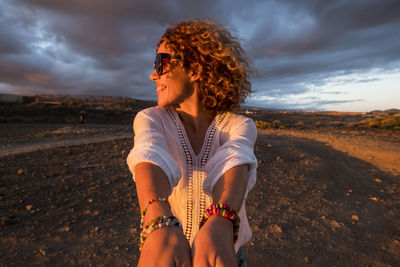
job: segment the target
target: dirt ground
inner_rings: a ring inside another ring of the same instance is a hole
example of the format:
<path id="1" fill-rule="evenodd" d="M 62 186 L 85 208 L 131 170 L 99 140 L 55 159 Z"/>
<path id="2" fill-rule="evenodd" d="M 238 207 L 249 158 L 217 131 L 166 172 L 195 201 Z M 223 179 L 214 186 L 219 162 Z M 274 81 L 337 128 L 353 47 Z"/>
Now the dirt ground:
<path id="1" fill-rule="evenodd" d="M 398 135 L 391 135 L 343 131 L 299 130 L 260 130 L 255 150 L 259 163 L 257 183 L 247 199 L 247 210 L 254 237 L 245 247 L 246 258 L 249 266 L 400 266 L 400 139 Z M 0 266 L 135 266 L 138 260 L 139 212 L 134 183 L 125 161 L 133 142 L 131 126 L 93 124 L 89 125 L 32 123 L 3 123 L 0 127 Z"/>

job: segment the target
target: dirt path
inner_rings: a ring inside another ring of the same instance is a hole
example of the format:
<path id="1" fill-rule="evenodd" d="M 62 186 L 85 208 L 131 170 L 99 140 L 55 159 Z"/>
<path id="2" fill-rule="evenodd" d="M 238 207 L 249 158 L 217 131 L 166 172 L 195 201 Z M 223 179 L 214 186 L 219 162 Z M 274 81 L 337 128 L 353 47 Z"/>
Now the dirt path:
<path id="1" fill-rule="evenodd" d="M 33 143 L 23 144 L 16 144 L 6 147 L 0 148 L 0 157 L 3 157 L 16 154 L 32 152 L 37 150 L 52 149 L 60 147 L 67 147 L 81 145 L 86 145 L 88 144 L 106 142 L 121 139 L 132 137 L 133 136 L 132 132 L 131 134 L 125 133 L 125 134 L 97 136 L 92 137 L 88 136 L 79 137 L 62 139 L 63 140 L 43 140 L 37 141 Z"/>

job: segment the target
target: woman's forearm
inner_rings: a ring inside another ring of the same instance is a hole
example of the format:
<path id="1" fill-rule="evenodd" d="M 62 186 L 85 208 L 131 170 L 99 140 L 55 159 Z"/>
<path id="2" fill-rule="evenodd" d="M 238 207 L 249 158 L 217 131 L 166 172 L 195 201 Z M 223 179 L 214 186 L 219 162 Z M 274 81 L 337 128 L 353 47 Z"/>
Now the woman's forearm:
<path id="1" fill-rule="evenodd" d="M 161 168 L 151 163 L 144 162 L 142 163 L 138 163 L 135 167 L 135 176 L 136 188 L 141 212 L 149 201 L 158 197 L 161 198 L 167 198 L 171 192 L 170 189 L 171 188 L 167 177 Z M 166 202 L 162 201 L 157 201 L 149 206 L 145 218 L 145 222 L 162 215 L 168 216 L 172 214 L 170 206 Z"/>
<path id="2" fill-rule="evenodd" d="M 238 212 L 242 204 L 248 181 L 248 172 L 249 164 L 244 165 L 236 166 L 226 172 L 219 180 L 216 184 L 213 190 L 213 195 L 212 193 L 214 203 L 223 203 L 233 208 Z"/>

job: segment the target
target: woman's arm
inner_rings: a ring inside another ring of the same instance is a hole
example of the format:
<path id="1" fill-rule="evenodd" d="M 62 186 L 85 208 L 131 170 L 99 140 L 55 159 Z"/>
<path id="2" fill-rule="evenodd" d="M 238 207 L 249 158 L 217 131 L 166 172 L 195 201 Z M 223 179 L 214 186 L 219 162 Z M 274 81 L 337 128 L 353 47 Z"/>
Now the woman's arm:
<path id="1" fill-rule="evenodd" d="M 142 210 L 149 201 L 157 197 L 168 197 L 170 193 L 170 185 L 168 180 L 164 172 L 158 166 L 151 163 L 143 162 L 139 163 L 135 166 L 136 186 L 140 208 Z M 157 204 L 164 203 L 166 202 L 156 202 L 148 208 L 147 215 L 151 215 L 151 212 Z M 170 215 L 171 211 L 169 207 L 165 210 L 160 210 L 160 212 L 164 211 L 168 213 L 163 215 Z"/>
<path id="2" fill-rule="evenodd" d="M 191 256 L 189 244 L 181 229 L 176 226 L 167 226 L 156 230 L 150 234 L 146 239 L 141 252 L 138 266 L 191 266 Z M 149 201 L 157 197 L 168 197 L 171 188 L 167 177 L 160 167 L 151 163 L 139 163 L 135 166 L 136 186 L 141 212 Z M 149 206 L 145 216 L 144 225 L 156 217 L 164 215 L 168 216 L 172 215 L 171 209 L 168 203 L 163 201 L 156 201 Z"/>
<path id="3" fill-rule="evenodd" d="M 157 108 L 150 108 L 141 111 L 136 115 L 133 126 L 135 135 L 134 146 L 127 158 L 127 163 L 135 181 L 139 204 L 141 212 L 150 201 L 156 198 L 167 198 L 171 193 L 173 188 L 178 182 L 181 175 L 178 163 L 173 159 L 169 153 L 161 117 Z M 139 266 L 173 266 L 176 264 L 184 266 L 191 266 L 191 262 L 190 247 L 181 229 L 176 226 L 166 226 L 149 233 L 142 248 L 139 260 Z M 149 205 L 145 216 L 144 225 L 156 218 L 160 216 L 168 216 L 172 215 L 171 208 L 165 201 L 157 201 Z"/>
<path id="4" fill-rule="evenodd" d="M 203 188 L 204 192 L 212 196 L 214 203 L 222 203 L 227 205 L 239 212 L 245 197 L 249 191 L 255 184 L 257 163 L 253 150 L 257 135 L 257 128 L 252 120 L 241 116 L 233 116 L 231 119 L 227 134 L 223 136 L 221 145 L 213 156 L 206 165 L 207 176 L 203 183 Z M 234 248 L 233 224 L 230 220 L 220 216 L 210 216 L 206 222 L 198 232 L 195 239 L 192 249 L 193 261 L 194 266 L 237 266 L 237 261 Z"/>
<path id="5" fill-rule="evenodd" d="M 221 216 L 211 216 L 199 231 L 196 236 L 192 249 L 193 259 L 193 266 L 237 266 L 237 261 L 234 248 L 233 229 L 233 223 L 228 219 Z M 219 179 L 215 186 L 212 194 L 214 203 L 223 203 L 233 208 L 238 212 L 242 204 L 248 181 L 248 164 L 244 164 L 230 169 Z"/>
<path id="6" fill-rule="evenodd" d="M 248 181 L 248 164 L 238 166 L 234 167 L 226 172 L 222 178 L 217 182 L 215 186 L 212 194 L 214 203 L 222 203 L 226 204 L 234 209 L 238 212 L 242 204 Z"/>

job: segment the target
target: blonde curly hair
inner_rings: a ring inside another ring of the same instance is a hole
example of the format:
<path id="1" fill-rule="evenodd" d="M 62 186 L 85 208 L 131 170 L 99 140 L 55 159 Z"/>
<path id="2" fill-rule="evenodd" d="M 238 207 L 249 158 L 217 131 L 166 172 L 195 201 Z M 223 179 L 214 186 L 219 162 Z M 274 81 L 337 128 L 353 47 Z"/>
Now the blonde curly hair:
<path id="1" fill-rule="evenodd" d="M 168 28 L 158 43 L 158 47 L 165 41 L 166 45 L 171 51 L 173 56 L 180 56 L 181 60 L 177 61 L 176 65 L 180 64 L 184 69 L 189 70 L 192 63 L 197 63 L 201 64 L 202 70 L 201 77 L 198 82 L 198 93 L 202 106 L 206 109 L 218 112 L 238 110 L 249 94 L 252 93 L 251 84 L 249 80 L 252 70 L 250 62 L 247 58 L 237 38 L 233 37 L 226 27 L 218 25 L 210 19 L 204 20 L 194 20 L 181 22 Z"/>

